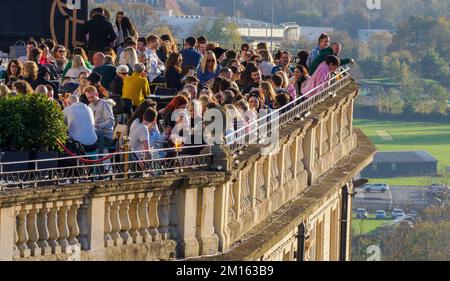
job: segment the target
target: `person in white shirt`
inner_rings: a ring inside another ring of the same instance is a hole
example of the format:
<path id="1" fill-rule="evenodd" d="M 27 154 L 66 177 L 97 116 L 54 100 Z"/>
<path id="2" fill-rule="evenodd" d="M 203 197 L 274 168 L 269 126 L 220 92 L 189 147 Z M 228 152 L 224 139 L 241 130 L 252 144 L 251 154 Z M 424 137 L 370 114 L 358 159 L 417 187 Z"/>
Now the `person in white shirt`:
<path id="1" fill-rule="evenodd" d="M 94 114 L 95 129 L 98 139 L 99 152 L 103 154 L 105 146 L 111 147 L 115 144 L 113 140 L 113 132 L 115 124 L 115 121 L 112 107 L 108 101 L 99 98 L 99 94 L 96 88 L 92 86 L 88 86 L 85 90 L 85 94 L 89 102 L 89 106 L 92 110 Z"/>
<path id="2" fill-rule="evenodd" d="M 72 61 L 72 66 L 67 72 L 65 76 L 65 78 L 70 78 L 76 80 L 78 79 L 81 73 L 86 73 L 89 75 L 90 75 L 92 71 L 86 67 L 85 63 L 83 59 L 80 55 L 75 55 Z"/>
<path id="3" fill-rule="evenodd" d="M 146 111 L 143 116 L 141 120 L 138 118 L 133 121 L 129 131 L 130 145 L 131 151 L 135 152 L 136 156 L 141 160 L 144 159 L 148 159 L 150 155 L 150 139 L 149 128 L 151 117 L 149 117 L 149 111 Z"/>
<path id="4" fill-rule="evenodd" d="M 150 83 L 165 83 L 165 79 L 163 75 L 165 68 L 164 63 L 158 58 L 157 51 L 159 47 L 159 37 L 155 35 L 150 35 L 147 39 L 147 49 L 145 52 L 147 56 L 148 60 L 148 70 L 147 68 L 148 75 L 148 79 Z"/>
<path id="5" fill-rule="evenodd" d="M 83 103 L 79 102 L 78 96 L 70 95 L 67 100 L 68 106 L 64 109 L 63 113 L 65 122 L 68 127 L 69 137 L 74 140 L 82 144 L 86 152 L 91 152 L 97 150 L 97 143 L 98 139 L 97 135 L 95 131 L 94 115 L 92 110 L 88 106 Z"/>

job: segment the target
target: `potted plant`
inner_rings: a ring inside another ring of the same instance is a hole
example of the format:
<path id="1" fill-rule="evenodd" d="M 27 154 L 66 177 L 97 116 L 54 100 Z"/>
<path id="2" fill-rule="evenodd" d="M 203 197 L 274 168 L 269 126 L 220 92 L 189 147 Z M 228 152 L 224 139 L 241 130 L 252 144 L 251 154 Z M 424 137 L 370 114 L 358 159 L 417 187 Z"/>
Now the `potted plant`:
<path id="1" fill-rule="evenodd" d="M 0 162 L 6 163 L 13 162 L 25 161 L 29 160 L 29 151 L 23 151 L 20 146 L 23 136 L 21 133 L 24 129 L 21 112 L 23 111 L 24 104 L 18 102 L 18 98 L 14 96 L 6 96 L 1 98 L 0 99 Z M 28 164 L 24 163 L 25 164 L 3 165 L 1 168 L 3 172 L 23 171 L 28 169 Z"/>
<path id="2" fill-rule="evenodd" d="M 30 160 L 52 159 L 57 159 L 59 148 L 56 141 L 58 139 L 64 142 L 67 138 L 67 129 L 64 123 L 64 119 L 63 114 L 55 102 L 51 101 L 45 95 L 35 94 L 30 95 L 22 95 L 7 97 L 4 100 L 0 99 L 0 130 L 1 134 L 0 141 L 0 146 L 4 151 L 5 162 L 11 162 L 11 155 L 21 154 L 23 158 L 27 153 Z M 57 167 L 57 160 L 40 162 L 36 166 L 33 162 L 27 169 L 43 169 Z"/>

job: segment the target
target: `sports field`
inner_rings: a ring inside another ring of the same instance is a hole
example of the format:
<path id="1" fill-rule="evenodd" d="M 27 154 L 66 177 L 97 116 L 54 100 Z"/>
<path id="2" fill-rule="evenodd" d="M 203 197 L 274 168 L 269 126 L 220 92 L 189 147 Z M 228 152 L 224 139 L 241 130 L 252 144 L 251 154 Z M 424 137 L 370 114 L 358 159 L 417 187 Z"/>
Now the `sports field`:
<path id="1" fill-rule="evenodd" d="M 377 147 L 381 151 L 409 151 L 422 150 L 426 151 L 438 159 L 438 169 L 441 174 L 445 166 L 450 166 L 450 124 L 410 122 L 390 121 L 383 121 L 360 119 L 354 120 L 354 127 L 362 129 L 363 131 Z M 411 185 L 426 186 L 439 180 L 429 177 L 422 177 L 420 178 L 376 179 L 371 182 L 383 182 L 392 185 Z M 446 183 L 444 178 L 441 182 Z"/>

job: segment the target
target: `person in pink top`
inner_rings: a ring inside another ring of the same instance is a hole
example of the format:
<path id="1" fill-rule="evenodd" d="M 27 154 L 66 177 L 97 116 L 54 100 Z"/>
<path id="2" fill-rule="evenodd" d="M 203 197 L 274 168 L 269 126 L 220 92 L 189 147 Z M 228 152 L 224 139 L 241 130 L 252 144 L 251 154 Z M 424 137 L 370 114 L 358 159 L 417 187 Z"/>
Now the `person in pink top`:
<path id="1" fill-rule="evenodd" d="M 323 84 L 331 79 L 331 74 L 335 72 L 340 65 L 340 61 L 338 57 L 332 55 L 327 57 L 325 61 L 321 63 L 313 75 L 305 84 L 305 85 L 302 89 L 302 94 L 304 97 L 306 99 L 315 95 L 315 94 L 322 89 L 318 89 L 311 91 L 320 85 Z"/>

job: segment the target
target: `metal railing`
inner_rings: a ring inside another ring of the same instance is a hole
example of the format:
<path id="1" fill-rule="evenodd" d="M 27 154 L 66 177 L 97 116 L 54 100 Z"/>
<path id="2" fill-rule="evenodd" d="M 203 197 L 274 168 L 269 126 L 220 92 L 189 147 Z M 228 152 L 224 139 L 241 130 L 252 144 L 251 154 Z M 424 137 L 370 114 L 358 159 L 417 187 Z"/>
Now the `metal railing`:
<path id="1" fill-rule="evenodd" d="M 262 144 L 266 143 L 268 138 L 282 126 L 298 118 L 307 117 L 310 110 L 330 96 L 334 96 L 338 90 L 346 86 L 351 83 L 349 72 L 350 68 L 344 68 L 341 72 L 337 73 L 332 79 L 318 86 L 287 104 L 279 109 L 275 110 L 240 128 L 231 134 L 227 135 L 225 139 L 233 139 L 234 143 L 230 145 L 230 149 L 235 153 L 240 150 L 251 144 Z"/>
<path id="2" fill-rule="evenodd" d="M 211 145 L 201 145 L 179 148 L 170 148 L 147 151 L 129 152 L 125 146 L 124 152 L 118 152 L 110 154 L 97 154 L 39 160 L 11 162 L 2 162 L 0 157 L 0 188 L 18 188 L 35 187 L 49 185 L 60 185 L 83 182 L 134 178 L 138 177 L 155 176 L 171 173 L 181 173 L 198 169 L 206 168 L 212 160 Z M 341 89 L 352 82 L 347 68 L 337 74 L 333 78 L 279 109 L 273 111 L 255 121 L 244 126 L 226 136 L 225 140 L 234 140 L 227 143 L 234 154 L 251 144 L 264 144 L 271 137 L 284 125 L 298 118 L 307 117 L 309 112 L 317 105 L 328 97 L 333 96 Z M 97 163 L 96 161 L 105 157 L 110 160 Z M 147 158 L 138 157 L 143 154 L 148 154 Z"/>
<path id="3" fill-rule="evenodd" d="M 169 173 L 184 173 L 188 171 L 207 167 L 212 156 L 210 146 L 205 145 L 201 146 L 191 146 L 179 149 L 174 148 L 153 150 L 150 153 L 150 157 L 141 159 L 140 155 L 149 153 L 148 151 L 126 152 L 118 152 L 110 154 L 97 154 L 28 161 L 6 162 L 0 162 L 0 188 L 22 188 L 43 186 L 50 185 L 61 185 L 93 181 L 111 180 L 163 175 Z M 184 154 L 183 152 L 191 149 L 201 149 L 201 152 L 195 155 Z M 111 156 L 109 160 L 99 163 L 91 163 L 106 156 Z M 158 157 L 162 154 L 168 154 L 164 157 Z"/>

